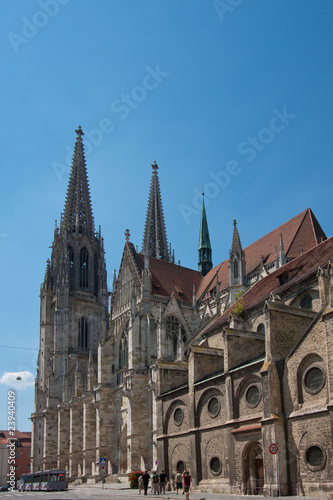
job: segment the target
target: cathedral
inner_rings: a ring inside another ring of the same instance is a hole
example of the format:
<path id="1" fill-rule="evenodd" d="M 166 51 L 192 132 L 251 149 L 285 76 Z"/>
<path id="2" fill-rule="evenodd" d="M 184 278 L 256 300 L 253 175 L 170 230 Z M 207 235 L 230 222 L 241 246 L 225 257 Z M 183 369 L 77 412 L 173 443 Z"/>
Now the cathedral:
<path id="1" fill-rule="evenodd" d="M 78 127 L 64 211 L 55 227 L 51 253 L 40 292 L 40 342 L 32 424 L 32 470 L 66 467 L 71 481 L 92 482 L 142 469 L 164 469 L 169 478 L 178 470 L 190 469 L 193 485 L 200 491 L 239 494 L 261 494 L 272 496 L 296 494 L 315 495 L 333 493 L 333 238 L 327 238 L 310 208 L 305 210 L 243 249 L 235 220 L 231 228 L 229 257 L 214 267 L 203 196 L 198 251 L 198 270 L 189 269 L 175 263 L 165 226 L 157 164 L 153 164 L 141 253 L 134 245 L 127 229 L 120 269 L 114 274 L 112 292 L 108 291 L 104 245 L 100 227 L 95 229 L 83 142 L 83 131 Z"/>

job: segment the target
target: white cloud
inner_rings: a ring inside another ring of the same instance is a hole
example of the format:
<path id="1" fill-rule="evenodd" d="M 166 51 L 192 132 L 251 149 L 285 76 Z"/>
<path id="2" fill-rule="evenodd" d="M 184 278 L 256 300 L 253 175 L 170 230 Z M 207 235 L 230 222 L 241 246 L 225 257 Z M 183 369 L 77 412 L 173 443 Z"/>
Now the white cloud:
<path id="1" fill-rule="evenodd" d="M 25 389 L 34 385 L 35 379 L 34 375 L 28 371 L 21 371 L 19 372 L 5 372 L 0 379 L 0 384 L 8 386 L 14 389 Z"/>

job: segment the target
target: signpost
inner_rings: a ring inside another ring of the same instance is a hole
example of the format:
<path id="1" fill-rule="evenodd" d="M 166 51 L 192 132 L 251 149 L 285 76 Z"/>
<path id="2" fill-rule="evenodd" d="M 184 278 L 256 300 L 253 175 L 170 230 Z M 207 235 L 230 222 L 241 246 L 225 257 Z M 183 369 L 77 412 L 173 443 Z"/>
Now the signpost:
<path id="1" fill-rule="evenodd" d="M 277 465 L 277 474 L 278 486 L 279 496 L 281 496 L 280 487 L 280 475 L 279 468 L 278 449 L 278 444 L 274 443 L 273 443 L 269 446 L 269 450 L 272 455 L 276 455 Z"/>

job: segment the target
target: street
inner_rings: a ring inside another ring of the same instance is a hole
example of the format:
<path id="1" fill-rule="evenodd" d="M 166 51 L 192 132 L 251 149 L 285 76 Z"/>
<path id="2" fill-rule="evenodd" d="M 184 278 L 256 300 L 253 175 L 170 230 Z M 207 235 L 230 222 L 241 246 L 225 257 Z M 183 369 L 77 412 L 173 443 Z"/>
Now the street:
<path id="1" fill-rule="evenodd" d="M 10 499 L 27 499 L 46 498 L 49 500 L 57 500 L 61 499 L 68 500 L 102 500 L 137 499 L 143 497 L 139 494 L 137 489 L 130 489 L 127 482 L 122 484 L 106 484 L 103 489 L 101 484 L 88 486 L 70 486 L 68 491 L 60 492 L 28 492 L 10 491 L 1 493 L 0 499 L 2 497 Z M 203 493 L 192 491 L 190 494 L 190 500 L 247 500 L 251 499 L 262 500 L 267 500 L 267 497 L 259 496 L 224 495 L 215 493 Z M 180 500 L 185 497 L 179 493 L 178 497 L 175 492 L 167 492 L 163 495 L 154 495 L 149 491 L 147 497 L 170 499 L 174 500 L 179 498 Z M 282 497 L 286 500 L 295 500 L 299 499 L 306 500 L 318 500 L 320 497 L 300 497 L 294 496 L 292 497 Z M 328 498 L 324 494 L 322 498 Z"/>

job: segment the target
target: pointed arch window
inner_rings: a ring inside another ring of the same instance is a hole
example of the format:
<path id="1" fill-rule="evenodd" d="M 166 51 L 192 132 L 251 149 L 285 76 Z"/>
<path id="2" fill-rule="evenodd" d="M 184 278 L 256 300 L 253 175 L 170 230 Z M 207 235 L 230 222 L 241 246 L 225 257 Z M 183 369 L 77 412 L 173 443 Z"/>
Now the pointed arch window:
<path id="1" fill-rule="evenodd" d="M 177 349 L 178 351 L 178 343 L 180 338 L 185 345 L 186 341 L 186 334 L 185 330 L 183 326 L 179 321 L 177 317 L 173 316 L 169 316 L 165 319 L 166 333 L 172 339 L 173 349 L 173 359 L 176 359 L 178 354 Z"/>
<path id="2" fill-rule="evenodd" d="M 88 324 L 87 320 L 84 316 L 79 319 L 78 334 L 78 348 L 81 349 L 87 350 L 88 348 Z"/>
<path id="3" fill-rule="evenodd" d="M 304 295 L 301 300 L 301 307 L 310 310 L 312 310 L 312 297 L 310 293 L 308 293 Z"/>
<path id="4" fill-rule="evenodd" d="M 69 280 L 71 290 L 73 287 L 74 289 L 75 272 L 74 253 L 74 251 L 72 247 L 70 245 L 68 248 L 68 253 L 69 273 Z"/>
<path id="5" fill-rule="evenodd" d="M 86 248 L 82 248 L 80 254 L 80 287 L 83 288 L 88 288 L 89 282 L 88 278 L 89 268 L 89 256 L 88 252 Z"/>
<path id="6" fill-rule="evenodd" d="M 238 278 L 239 276 L 239 272 L 238 261 L 239 260 L 235 259 L 233 264 L 234 270 L 234 278 Z"/>
<path id="7" fill-rule="evenodd" d="M 119 367 L 118 384 L 123 382 L 124 370 L 128 368 L 128 322 L 126 326 L 126 327 L 122 334 L 119 345 Z"/>

